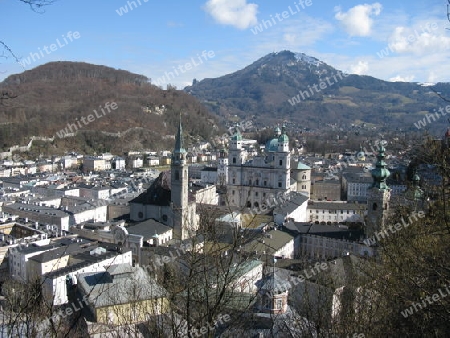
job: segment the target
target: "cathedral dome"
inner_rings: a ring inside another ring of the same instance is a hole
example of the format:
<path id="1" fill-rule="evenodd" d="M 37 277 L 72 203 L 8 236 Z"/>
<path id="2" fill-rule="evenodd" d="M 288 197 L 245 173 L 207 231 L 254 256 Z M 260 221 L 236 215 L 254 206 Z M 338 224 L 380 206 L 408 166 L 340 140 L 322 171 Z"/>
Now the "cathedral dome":
<path id="1" fill-rule="evenodd" d="M 265 151 L 268 152 L 274 152 L 278 151 L 278 140 L 275 138 L 266 142 Z"/>
<path id="2" fill-rule="evenodd" d="M 289 141 L 289 139 L 287 135 L 285 134 L 283 134 L 279 136 L 278 141 L 280 143 L 288 143 Z"/>

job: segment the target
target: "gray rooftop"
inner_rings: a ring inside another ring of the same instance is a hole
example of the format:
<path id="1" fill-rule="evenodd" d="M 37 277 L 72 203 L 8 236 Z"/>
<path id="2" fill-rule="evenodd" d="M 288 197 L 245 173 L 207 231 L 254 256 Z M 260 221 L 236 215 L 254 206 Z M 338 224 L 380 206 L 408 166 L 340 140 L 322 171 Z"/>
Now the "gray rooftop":
<path id="1" fill-rule="evenodd" d="M 171 228 L 153 219 L 150 219 L 132 226 L 126 228 L 129 233 L 143 236 L 145 242 L 146 241 L 151 238 L 156 234 L 161 234 L 171 230 Z"/>
<path id="2" fill-rule="evenodd" d="M 160 286 L 140 267 L 132 267 L 126 264 L 111 265 L 105 272 L 93 273 L 84 273 L 78 275 L 78 286 L 84 293 L 89 295 L 88 301 L 97 308 L 120 304 L 125 304 L 134 301 L 139 301 L 164 297 L 166 294 L 166 290 Z"/>
<path id="3" fill-rule="evenodd" d="M 290 192 L 287 197 L 289 199 L 283 203 L 279 205 L 274 209 L 274 213 L 283 214 L 287 214 L 292 212 L 308 200 L 308 197 L 300 193 L 296 192 Z"/>

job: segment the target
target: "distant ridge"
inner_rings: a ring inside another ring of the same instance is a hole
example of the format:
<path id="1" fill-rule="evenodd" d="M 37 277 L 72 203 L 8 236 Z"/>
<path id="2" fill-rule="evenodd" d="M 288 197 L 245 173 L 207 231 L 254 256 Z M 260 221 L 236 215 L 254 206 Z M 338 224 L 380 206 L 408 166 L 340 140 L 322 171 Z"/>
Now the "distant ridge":
<path id="1" fill-rule="evenodd" d="M 235 115 L 245 118 L 256 116 L 267 123 L 286 119 L 300 124 L 305 127 L 320 127 L 327 123 L 335 123 L 343 125 L 365 123 L 405 130 L 417 130 L 414 123 L 435 109 L 446 104 L 426 84 L 384 81 L 370 76 L 348 75 L 316 58 L 302 53 L 294 53 L 290 51 L 282 51 L 268 54 L 246 67 L 233 73 L 212 79 L 205 79 L 185 88 L 186 92 L 195 96 L 215 114 L 224 118 Z M 446 97 L 450 97 L 450 83 L 438 83 L 433 86 Z M 430 123 L 426 128 L 442 130 L 442 123 Z"/>

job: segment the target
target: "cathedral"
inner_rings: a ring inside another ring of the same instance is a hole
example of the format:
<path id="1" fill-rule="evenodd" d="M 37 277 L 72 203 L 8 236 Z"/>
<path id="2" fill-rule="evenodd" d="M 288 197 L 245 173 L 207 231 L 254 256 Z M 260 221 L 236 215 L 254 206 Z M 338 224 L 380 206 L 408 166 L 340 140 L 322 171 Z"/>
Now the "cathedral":
<path id="1" fill-rule="evenodd" d="M 264 207 L 272 199 L 281 194 L 286 194 L 291 191 L 295 191 L 297 183 L 290 179 L 291 157 L 289 146 L 289 139 L 284 125 L 281 130 L 277 127 L 274 133 L 274 137 L 265 144 L 264 154 L 248 158 L 246 150 L 243 147 L 242 136 L 238 130 L 230 139 L 228 158 L 227 205 L 241 207 Z"/>
<path id="2" fill-rule="evenodd" d="M 143 221 L 149 219 L 153 219 L 173 229 L 173 238 L 183 240 L 193 236 L 198 227 L 198 216 L 196 213 L 196 204 L 194 199 L 189 197 L 189 190 L 188 167 L 186 159 L 187 150 L 184 147 L 181 119 L 180 121 L 175 141 L 175 146 L 172 154 L 170 171 L 162 172 L 159 176 L 146 191 L 131 201 L 130 202 L 130 217 L 132 221 Z"/>

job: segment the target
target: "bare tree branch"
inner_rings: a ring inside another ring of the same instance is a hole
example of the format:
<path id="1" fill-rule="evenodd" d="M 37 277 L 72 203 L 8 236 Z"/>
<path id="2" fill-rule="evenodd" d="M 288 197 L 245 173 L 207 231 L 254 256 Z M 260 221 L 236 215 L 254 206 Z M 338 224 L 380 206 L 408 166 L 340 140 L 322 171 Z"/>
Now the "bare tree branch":
<path id="1" fill-rule="evenodd" d="M 52 4 L 58 0 L 18 0 L 30 6 L 31 9 L 36 12 L 43 13 L 43 11 L 39 11 L 41 8 Z"/>

